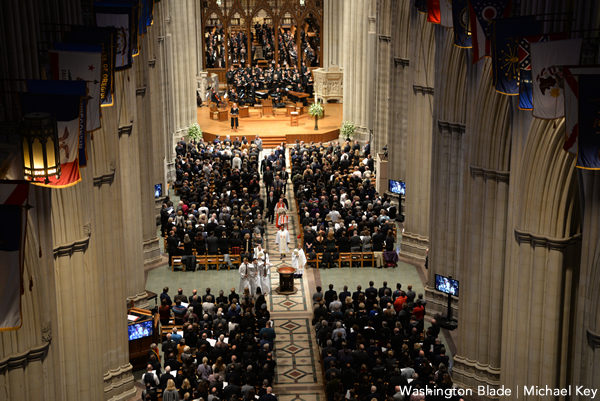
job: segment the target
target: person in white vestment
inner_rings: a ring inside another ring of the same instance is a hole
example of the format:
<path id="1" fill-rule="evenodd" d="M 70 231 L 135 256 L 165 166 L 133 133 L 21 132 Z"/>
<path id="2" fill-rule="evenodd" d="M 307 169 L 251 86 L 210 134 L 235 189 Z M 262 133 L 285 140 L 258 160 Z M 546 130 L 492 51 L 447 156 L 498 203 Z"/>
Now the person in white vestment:
<path id="1" fill-rule="evenodd" d="M 258 269 L 256 264 L 248 262 L 247 261 L 246 266 L 248 273 L 248 282 L 250 293 L 253 297 L 256 293 L 256 289 L 260 284 L 259 285 Z M 247 260 L 247 258 L 244 259 Z M 242 291 L 239 292 L 242 293 Z"/>
<path id="2" fill-rule="evenodd" d="M 296 247 L 292 253 L 292 265 L 296 270 L 294 277 L 299 278 L 303 276 L 304 265 L 306 264 L 306 257 L 301 245 L 297 243 Z"/>
<path id="3" fill-rule="evenodd" d="M 275 241 L 276 243 L 279 247 L 279 251 L 282 259 L 286 256 L 287 253 L 289 253 L 289 249 L 288 245 L 290 241 L 289 233 L 287 229 L 283 224 L 280 229 L 281 230 L 277 232 Z"/>
<path id="4" fill-rule="evenodd" d="M 241 294 L 243 293 L 245 288 L 248 288 L 251 294 L 253 293 L 251 283 L 250 285 L 249 266 L 248 259 L 246 258 L 245 257 L 243 263 L 240 264 L 239 270 L 240 278 L 239 293 Z"/>
<path id="5" fill-rule="evenodd" d="M 255 248 L 255 262 L 257 267 L 258 273 L 257 286 L 261 288 L 262 293 L 265 295 L 270 294 L 271 289 L 270 280 L 270 266 L 271 266 L 267 252 L 260 245 Z"/>

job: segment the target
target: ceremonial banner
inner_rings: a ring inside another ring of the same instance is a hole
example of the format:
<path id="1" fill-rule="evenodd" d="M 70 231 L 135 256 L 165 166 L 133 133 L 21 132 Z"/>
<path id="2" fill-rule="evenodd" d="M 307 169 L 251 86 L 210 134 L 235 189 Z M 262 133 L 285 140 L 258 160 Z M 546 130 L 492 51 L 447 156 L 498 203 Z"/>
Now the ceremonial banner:
<path id="1" fill-rule="evenodd" d="M 130 2 L 116 3 L 104 3 L 94 2 L 94 10 L 96 18 L 96 24 L 100 27 L 112 27 L 117 29 L 117 46 L 115 64 L 116 70 L 120 70 L 130 68 L 133 62 L 132 56 L 137 53 L 137 44 L 136 23 L 134 23 L 134 3 Z"/>
<path id="2" fill-rule="evenodd" d="M 444 1 L 442 0 L 428 0 L 427 3 L 427 15 L 428 13 L 427 21 L 431 23 L 439 24 L 441 22 L 440 7 L 440 1 Z"/>
<path id="3" fill-rule="evenodd" d="M 440 21 L 441 25 L 448 28 L 452 28 L 453 26 L 452 4 L 452 0 L 440 0 Z"/>
<path id="4" fill-rule="evenodd" d="M 473 64 L 477 63 L 483 57 L 491 55 L 491 29 L 492 21 L 509 16 L 510 10 L 511 0 L 469 0 L 469 12 L 470 24 L 472 32 Z"/>
<path id="5" fill-rule="evenodd" d="M 469 20 L 469 13 L 468 0 L 452 0 L 452 9 L 454 33 L 454 45 L 461 48 L 472 48 L 472 39 L 470 33 Z"/>
<path id="6" fill-rule="evenodd" d="M 57 121 L 59 141 L 61 172 L 60 178 L 50 177 L 47 185 L 42 178 L 33 182 L 37 185 L 58 188 L 71 186 L 81 181 L 78 161 L 80 137 L 85 134 L 85 113 L 86 83 L 81 81 L 28 80 L 27 85 L 28 92 L 19 93 L 19 97 L 22 114 L 37 112 L 47 112 L 54 116 Z"/>
<path id="7" fill-rule="evenodd" d="M 556 41 L 531 43 L 531 60 L 533 83 L 533 116 L 542 119 L 556 119 L 564 116 L 564 90 L 562 87 L 562 66 L 569 65 L 577 65 L 579 61 L 582 43 L 582 39 Z"/>
<path id="8" fill-rule="evenodd" d="M 21 310 L 21 296 L 23 292 L 22 277 L 23 273 L 24 251 L 27 217 L 27 213 L 24 207 L 27 203 L 29 187 L 29 181 L 0 181 L 0 218 L 4 227 L 0 232 L 0 273 L 2 277 L 0 284 L 0 301 L 2 306 L 0 310 L 0 331 L 16 330 L 22 326 Z"/>
<path id="9" fill-rule="evenodd" d="M 577 141 L 577 158 L 576 167 L 586 169 L 600 170 L 600 97 L 599 93 L 600 83 L 600 75 L 579 75 L 579 111 L 578 115 L 579 135 Z"/>
<path id="10" fill-rule="evenodd" d="M 428 0 L 415 0 L 414 4 L 415 8 L 417 8 L 419 12 L 427 14 L 427 12 Z"/>
<path id="11" fill-rule="evenodd" d="M 520 70 L 519 89 L 519 108 L 523 110 L 529 110 L 533 109 L 533 104 L 532 93 L 533 89 L 532 84 L 530 51 L 530 43 L 539 42 L 544 42 L 552 40 L 563 40 L 568 39 L 568 34 L 565 32 L 560 33 L 522 37 L 519 38 L 519 64 L 521 71 Z"/>
<path id="12" fill-rule="evenodd" d="M 101 80 L 100 94 L 101 100 L 101 107 L 108 107 L 114 105 L 113 91 L 115 60 L 117 45 L 117 30 L 114 28 L 106 28 L 86 26 L 80 26 L 72 25 L 70 32 L 65 32 L 64 36 L 65 42 L 71 43 L 102 45 Z"/>
<path id="13" fill-rule="evenodd" d="M 564 85 L 565 122 L 566 126 L 564 150 L 573 154 L 577 154 L 577 141 L 579 130 L 578 120 L 579 106 L 579 94 L 578 81 L 580 75 L 600 75 L 600 66 L 572 66 L 570 67 L 563 67 Z"/>
<path id="14" fill-rule="evenodd" d="M 154 0 L 141 0 L 141 6 L 139 26 L 139 35 L 144 35 L 147 31 L 147 27 L 152 25 L 153 21 L 153 8 Z"/>
<path id="15" fill-rule="evenodd" d="M 519 17 L 502 19 L 493 21 L 492 28 L 492 58 L 493 84 L 497 92 L 507 95 L 519 95 L 519 62 L 518 37 L 539 33 L 541 30 L 541 22 L 535 20 L 535 16 Z"/>
<path id="16" fill-rule="evenodd" d="M 91 132 L 101 128 L 100 116 L 102 57 L 102 47 L 99 45 L 84 45 L 64 43 L 54 43 L 55 50 L 49 51 L 54 80 L 81 80 L 86 82 L 87 86 L 87 94 L 86 131 Z"/>

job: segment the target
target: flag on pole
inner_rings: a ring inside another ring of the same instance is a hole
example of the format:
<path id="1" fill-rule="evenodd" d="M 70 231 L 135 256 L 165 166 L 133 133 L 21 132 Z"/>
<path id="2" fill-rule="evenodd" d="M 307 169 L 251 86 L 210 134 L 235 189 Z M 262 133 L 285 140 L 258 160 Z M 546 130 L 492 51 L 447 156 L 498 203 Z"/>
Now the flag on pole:
<path id="1" fill-rule="evenodd" d="M 533 109 L 533 101 L 532 96 L 533 90 L 532 83 L 531 68 L 530 43 L 540 42 L 544 42 L 552 40 L 563 40 L 568 39 L 568 34 L 564 32 L 562 33 L 546 34 L 522 37 L 519 38 L 519 65 L 520 69 L 519 88 L 519 108 L 522 110 L 529 110 Z"/>
<path id="2" fill-rule="evenodd" d="M 441 0 L 427 0 L 427 15 L 428 13 L 427 21 L 431 23 L 438 24 L 440 24 L 441 20 L 441 16 L 440 3 Z"/>
<path id="3" fill-rule="evenodd" d="M 472 32 L 473 62 L 474 64 L 484 57 L 491 55 L 491 27 L 494 20 L 508 17 L 510 10 L 511 0 L 469 0 L 469 12 L 470 24 Z"/>
<path id="4" fill-rule="evenodd" d="M 49 177 L 49 183 L 45 185 L 43 177 L 35 181 L 36 185 L 58 188 L 69 187 L 81 181 L 78 158 L 79 158 L 80 137 L 85 135 L 85 115 L 86 84 L 82 81 L 28 80 L 27 85 L 28 92 L 19 93 L 20 107 L 23 114 L 38 112 L 48 112 L 56 118 L 58 130 L 61 170 L 60 178 Z"/>
<path id="5" fill-rule="evenodd" d="M 595 74 L 593 75 L 579 75 L 579 95 L 578 120 L 579 132 L 577 140 L 577 158 L 576 167 L 584 169 L 600 170 L 600 96 L 597 89 L 600 88 L 600 75 Z"/>
<path id="6" fill-rule="evenodd" d="M 139 23 L 139 35 L 144 35 L 147 31 L 147 27 L 152 25 L 153 21 L 153 8 L 154 0 L 141 0 L 140 20 Z"/>
<path id="7" fill-rule="evenodd" d="M 101 107 L 108 107 L 114 105 L 113 92 L 115 63 L 117 43 L 117 30 L 114 28 L 108 28 L 79 25 L 71 25 L 71 31 L 65 32 L 64 36 L 65 42 L 71 43 L 102 45 L 101 78 L 101 86 L 100 91 L 101 103 Z"/>
<path id="8" fill-rule="evenodd" d="M 564 90 L 562 87 L 562 66 L 575 65 L 579 64 L 579 60 L 582 46 L 582 39 L 530 43 L 532 75 L 533 81 L 533 116 L 542 119 L 556 119 L 564 116 Z"/>
<path id="9" fill-rule="evenodd" d="M 0 311 L 0 332 L 19 329 L 22 325 L 21 308 L 21 296 L 23 292 L 23 286 L 22 282 L 27 216 L 26 207 L 29 189 L 29 181 L 14 181 L 2 180 L 0 184 L 0 218 L 4 227 L 0 232 L 0 271 L 2 278 L 0 285 L 0 300 L 2 307 Z"/>
<path id="10" fill-rule="evenodd" d="M 53 74 L 53 79 L 58 80 L 80 80 L 86 82 L 87 86 L 87 92 L 86 131 L 91 132 L 101 128 L 100 113 L 102 69 L 102 46 L 98 45 L 84 45 L 65 43 L 54 43 L 55 50 L 49 51 Z"/>
<path id="11" fill-rule="evenodd" d="M 440 0 L 440 21 L 441 25 L 448 28 L 452 28 L 453 26 L 452 4 L 452 0 Z"/>
<path id="12" fill-rule="evenodd" d="M 472 41 L 469 23 L 470 23 L 469 14 L 468 0 L 452 0 L 452 13 L 454 32 L 454 45 L 461 48 L 472 48 Z"/>
<path id="13" fill-rule="evenodd" d="M 492 28 L 492 56 L 493 84 L 497 92 L 507 95 L 519 95 L 519 71 L 520 73 L 518 42 L 518 37 L 539 33 L 541 29 L 541 22 L 535 20 L 535 16 L 522 16 L 524 17 L 506 18 L 493 21 Z"/>
<path id="14" fill-rule="evenodd" d="M 110 3 L 106 2 L 94 2 L 94 9 L 97 27 L 113 27 L 117 29 L 118 34 L 115 66 L 116 70 L 120 70 L 130 68 L 133 62 L 132 56 L 137 53 L 137 36 L 136 23 L 134 23 L 134 2 L 128 2 Z"/>
<path id="15" fill-rule="evenodd" d="M 579 101 L 579 75 L 600 75 L 600 66 L 570 66 L 568 67 L 563 67 L 564 85 L 565 122 L 566 126 L 564 150 L 573 154 L 577 154 L 577 141 L 579 129 L 578 123 Z"/>

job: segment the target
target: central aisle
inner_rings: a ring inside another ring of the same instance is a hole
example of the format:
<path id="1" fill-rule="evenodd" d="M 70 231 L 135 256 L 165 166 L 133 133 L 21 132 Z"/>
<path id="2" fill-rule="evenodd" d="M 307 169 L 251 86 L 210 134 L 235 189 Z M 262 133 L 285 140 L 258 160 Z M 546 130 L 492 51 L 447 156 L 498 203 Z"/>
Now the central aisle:
<path id="1" fill-rule="evenodd" d="M 275 234 L 277 230 L 275 224 L 267 224 L 266 231 L 266 244 L 270 260 L 273 265 L 271 269 L 271 295 L 268 299 L 270 309 L 276 335 L 274 356 L 277 363 L 276 374 L 274 381 L 274 392 L 277 396 L 279 401 L 302 400 L 311 400 L 324 401 L 323 378 L 319 354 L 314 327 L 311 323 L 312 317 L 312 307 L 311 294 L 309 288 L 314 288 L 313 273 L 313 269 L 305 270 L 303 279 L 295 279 L 294 283 L 299 292 L 289 296 L 279 295 L 275 291 L 279 283 L 278 267 L 291 266 L 291 253 L 287 254 L 285 260 L 280 260 L 277 246 L 275 242 Z M 289 218 L 290 251 L 294 247 L 299 231 L 293 186 L 289 180 L 286 190 L 286 197 L 290 206 Z M 263 187 L 263 197 L 267 196 Z"/>

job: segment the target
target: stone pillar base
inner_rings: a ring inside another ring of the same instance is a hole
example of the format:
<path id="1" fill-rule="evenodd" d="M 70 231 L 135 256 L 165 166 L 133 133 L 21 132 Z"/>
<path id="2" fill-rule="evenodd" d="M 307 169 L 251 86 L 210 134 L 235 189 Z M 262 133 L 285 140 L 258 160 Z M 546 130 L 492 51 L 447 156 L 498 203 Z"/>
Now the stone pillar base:
<path id="1" fill-rule="evenodd" d="M 460 388 L 469 388 L 473 389 L 473 395 L 477 394 L 477 390 L 478 386 L 490 386 L 490 388 L 497 389 L 500 387 L 500 368 L 495 368 L 488 365 L 481 365 L 476 361 L 472 361 L 460 355 L 454 355 L 453 377 L 454 381 Z M 496 401 L 500 399 L 500 397 L 492 397 L 485 395 L 477 396 L 477 399 L 488 401 Z M 485 393 L 489 393 L 487 389 Z"/>
<path id="2" fill-rule="evenodd" d="M 130 363 L 115 370 L 112 370 L 104 374 L 104 400 L 109 401 L 119 401 L 128 399 L 136 394 L 136 389 L 134 385 L 134 377 L 132 373 L 132 366 Z"/>
<path id="3" fill-rule="evenodd" d="M 208 72 L 206 71 L 201 71 L 199 75 L 196 76 L 197 84 L 197 92 L 204 103 L 206 101 L 207 97 L 208 78 Z"/>
<path id="4" fill-rule="evenodd" d="M 321 68 L 313 70 L 314 84 L 314 89 L 318 99 L 326 103 L 331 100 L 334 100 L 343 103 L 343 70 L 335 67 L 332 67 L 328 70 Z"/>
<path id="5" fill-rule="evenodd" d="M 428 237 L 423 237 L 417 234 L 413 234 L 406 231 L 402 233 L 402 238 L 401 249 L 399 252 L 399 256 L 407 258 L 416 261 L 423 264 L 427 255 L 428 243 Z"/>
<path id="6" fill-rule="evenodd" d="M 133 306 L 137 308 L 150 310 L 148 309 L 150 309 L 148 298 L 148 296 L 145 290 L 143 293 L 137 294 L 136 295 L 127 297 L 127 308 L 131 307 L 132 300 L 134 304 Z"/>
<path id="7" fill-rule="evenodd" d="M 143 245 L 143 250 L 144 266 L 145 266 L 158 262 L 162 257 L 160 251 L 160 247 L 159 243 L 160 239 L 157 237 L 155 237 L 150 239 L 144 240 Z"/>
<path id="8" fill-rule="evenodd" d="M 433 286 L 434 284 L 434 277 L 431 280 L 431 285 L 428 283 L 425 287 L 425 293 L 424 295 L 427 302 L 427 309 L 428 315 L 439 314 L 443 316 L 447 316 L 448 295 L 435 290 Z M 458 299 L 453 296 L 451 305 L 452 311 L 452 317 L 457 320 L 459 316 L 458 305 Z M 460 326 L 460 320 L 459 322 L 459 328 Z"/>

